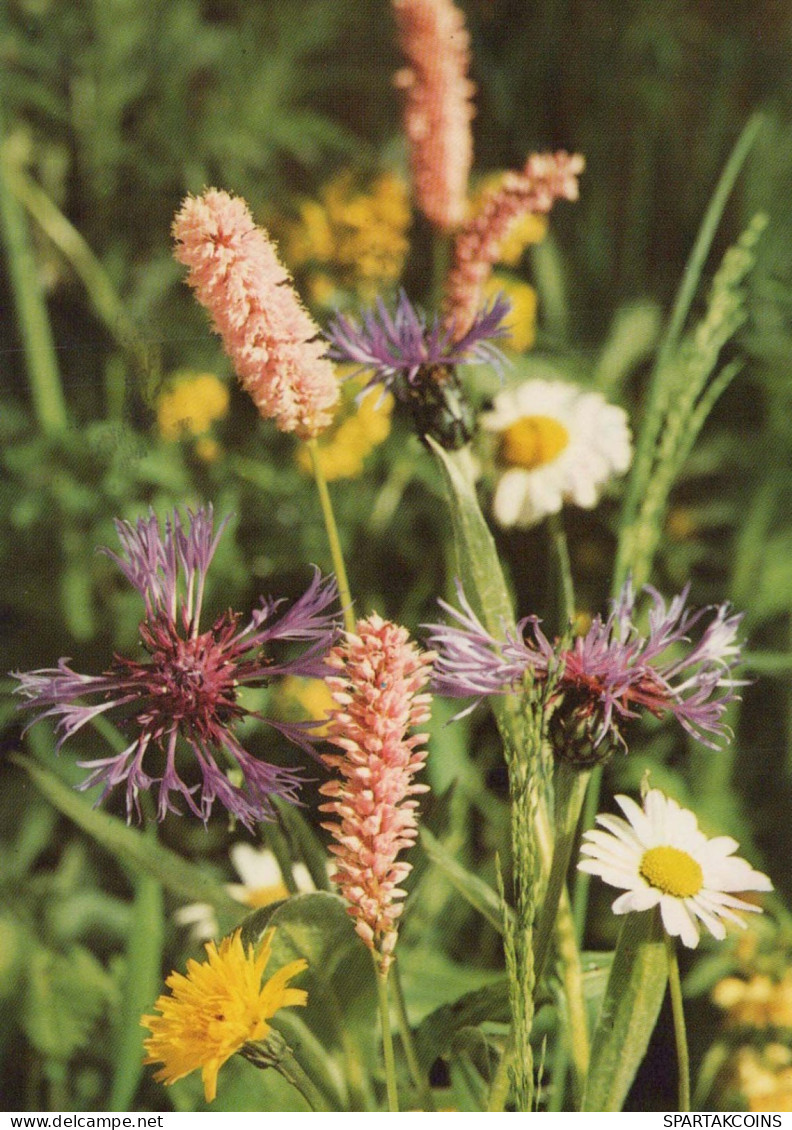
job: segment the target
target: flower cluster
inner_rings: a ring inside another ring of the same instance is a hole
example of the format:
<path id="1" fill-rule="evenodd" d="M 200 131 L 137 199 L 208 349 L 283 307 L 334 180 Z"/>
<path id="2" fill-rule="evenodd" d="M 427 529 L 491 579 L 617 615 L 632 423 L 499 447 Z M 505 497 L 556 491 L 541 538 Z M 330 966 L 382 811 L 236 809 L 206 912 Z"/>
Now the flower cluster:
<path id="1" fill-rule="evenodd" d="M 651 601 L 648 636 L 644 637 L 635 623 L 635 596 L 628 580 L 606 620 L 596 616 L 588 631 L 569 646 L 552 645 L 533 616 L 519 622 L 516 633 L 507 632 L 500 641 L 484 628 L 458 585 L 461 611 L 440 602 L 456 624 L 431 625 L 431 643 L 438 651 L 433 688 L 452 697 L 476 697 L 520 691 L 527 676 L 542 682 L 554 671 L 553 712 L 550 729 L 557 755 L 579 764 L 604 760 L 617 745 L 625 746 L 621 725 L 644 709 L 659 718 L 669 713 L 693 736 L 711 748 L 727 733 L 722 716 L 741 683 L 732 676 L 741 651 L 736 636 L 742 616 L 730 613 L 727 605 L 718 606 L 696 645 L 691 645 L 687 634 L 710 610 L 687 610 L 688 587 L 667 605 L 658 592 L 646 585 Z"/>
<path id="2" fill-rule="evenodd" d="M 502 246 L 516 222 L 528 214 L 543 214 L 549 212 L 557 199 L 575 201 L 578 197 L 578 177 L 585 167 L 584 157 L 560 152 L 553 154 L 531 154 L 522 171 L 506 173 L 498 185 L 484 193 L 479 207 L 457 235 L 454 243 L 453 264 L 446 281 L 445 298 L 446 321 L 460 337 L 467 332 L 481 303 L 483 288 L 493 267 L 500 259 Z"/>
<path id="3" fill-rule="evenodd" d="M 413 777 L 424 766 L 426 733 L 408 735 L 408 731 L 429 719 L 431 696 L 422 692 L 429 680 L 433 655 L 419 651 L 404 628 L 373 615 L 358 622 L 355 634 L 349 633 L 331 652 L 327 663 L 337 672 L 328 679 L 337 707 L 331 718 L 326 738 L 343 752 L 323 756 L 328 766 L 339 773 L 341 779 L 328 782 L 319 790 L 332 800 L 320 808 L 338 818 L 338 822 L 324 824 L 338 841 L 329 848 L 337 858 L 336 884 L 349 903 L 357 933 L 376 955 L 383 973 L 389 967 L 397 936 L 397 924 L 404 892 L 399 886 L 411 869 L 409 862 L 397 861 L 398 852 L 412 845 L 417 833 L 414 796 L 427 790 L 428 786 L 414 783 Z"/>
<path id="4" fill-rule="evenodd" d="M 164 1064 L 154 1077 L 169 1086 L 200 1067 L 207 1103 L 215 1100 L 219 1070 L 229 1058 L 250 1043 L 265 1040 L 270 1030 L 269 1021 L 281 1008 L 306 1005 L 307 992 L 289 986 L 290 980 L 308 967 L 303 958 L 288 963 L 262 985 L 262 979 L 271 954 L 274 928 L 265 933 L 256 953 L 253 946 L 243 947 L 240 930 L 221 941 L 219 949 L 212 940 L 206 944 L 207 961 L 188 960 L 186 975 L 174 972 L 165 981 L 172 994 L 159 996 L 153 1008 L 160 1014 L 144 1016 L 140 1023 L 153 1033 L 144 1042 L 147 1064 Z"/>
<path id="5" fill-rule="evenodd" d="M 371 301 L 380 287 L 391 287 L 399 280 L 409 248 L 407 233 L 411 218 L 405 181 L 392 172 L 382 172 L 368 185 L 361 186 L 351 172 L 345 171 L 321 188 L 318 200 L 306 200 L 299 205 L 299 219 L 290 227 L 282 249 L 290 266 L 307 270 L 309 291 L 314 300 L 327 306 L 336 292 L 336 285 L 354 289 L 364 301 Z"/>
<path id="6" fill-rule="evenodd" d="M 317 327 L 303 307 L 266 231 L 257 228 L 244 200 L 211 188 L 198 197 L 187 196 L 173 223 L 176 259 L 189 268 L 188 282 L 209 314 L 242 383 L 264 418 L 272 418 L 283 432 L 294 432 L 302 438 L 314 437 L 330 424 L 338 397 L 338 382 Z"/>
<path id="7" fill-rule="evenodd" d="M 615 798 L 627 819 L 608 815 L 597 816 L 597 822 L 605 831 L 593 829 L 584 833 L 578 869 L 598 876 L 605 882 L 624 891 L 611 906 L 614 914 L 645 911 L 659 906 L 665 931 L 672 937 L 680 937 L 686 947 L 695 948 L 699 941 L 698 919 L 717 940 L 725 937 L 724 919 L 744 929 L 745 923 L 735 911 L 760 913 L 760 908 L 734 896 L 734 892 L 773 890 L 769 878 L 733 854 L 740 845 L 727 835 L 710 839 L 699 829 L 696 816 L 657 789 L 648 790 L 642 806 L 623 794 Z"/>
<path id="8" fill-rule="evenodd" d="M 310 727 L 281 723 L 246 709 L 238 700 L 241 689 L 266 685 L 271 679 L 286 675 L 322 676 L 325 672 L 323 658 L 337 635 L 336 617 L 328 611 L 337 597 L 335 582 L 316 571 L 311 585 L 287 612 L 278 613 L 282 600 L 264 599 L 242 628 L 239 615 L 228 610 L 203 632 L 199 625 L 207 572 L 226 522 L 214 533 L 212 507 L 189 513 L 186 524 L 176 512 L 163 528 L 154 514 L 135 523 L 116 522 L 122 554 L 106 551 L 145 601 L 145 617 L 138 630 L 146 661 L 115 656 L 109 669 L 101 676 L 79 675 L 62 658 L 57 668 L 15 674 L 25 707 L 39 711 L 36 720 L 50 716 L 58 719 L 58 746 L 98 716 L 117 709 L 122 730 L 132 739 L 122 752 L 80 764 L 92 771 L 81 787 L 103 785 L 102 799 L 115 786 L 125 781 L 128 816 L 139 806 L 139 794 L 158 784 L 158 818 L 176 810 L 170 794 L 180 793 L 192 813 L 206 822 L 216 799 L 247 826 L 271 816 L 273 795 L 294 800 L 301 780 L 298 773 L 259 760 L 245 750 L 234 733 L 234 723 L 246 716 L 261 718 L 296 743 L 309 750 Z M 191 752 L 201 780 L 189 785 L 181 777 L 176 763 L 180 737 Z M 301 657 L 277 662 L 266 652 L 277 641 L 298 641 L 307 645 Z M 218 754 L 241 773 L 244 787 L 237 787 L 216 760 Z M 165 760 L 161 775 L 153 777 L 147 763 L 156 749 Z"/>
<path id="9" fill-rule="evenodd" d="M 473 157 L 473 145 L 470 123 L 474 115 L 472 100 L 476 87 L 467 76 L 470 58 L 469 37 L 462 13 L 451 0 L 393 0 L 401 47 L 410 65 L 398 72 L 395 83 L 407 93 L 405 129 L 410 148 L 415 194 L 419 206 L 431 223 L 445 232 L 460 223 L 465 211 L 468 179 Z"/>

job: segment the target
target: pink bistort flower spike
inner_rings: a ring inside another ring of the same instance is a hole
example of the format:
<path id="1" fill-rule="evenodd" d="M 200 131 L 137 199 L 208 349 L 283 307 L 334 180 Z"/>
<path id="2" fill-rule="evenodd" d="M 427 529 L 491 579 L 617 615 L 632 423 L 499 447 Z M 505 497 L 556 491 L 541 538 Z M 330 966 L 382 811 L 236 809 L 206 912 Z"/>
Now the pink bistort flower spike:
<path id="1" fill-rule="evenodd" d="M 332 714 L 327 738 L 343 752 L 324 755 L 324 760 L 341 777 L 322 786 L 320 792 L 333 800 L 321 808 L 339 818 L 339 822 L 325 824 L 337 841 L 330 849 L 337 858 L 336 883 L 349 904 L 357 933 L 376 956 L 382 973 L 390 966 L 397 935 L 396 925 L 405 893 L 399 886 L 411 869 L 410 863 L 397 861 L 398 852 L 412 845 L 417 835 L 415 795 L 429 788 L 412 780 L 425 763 L 426 733 L 408 735 L 408 731 L 425 723 L 430 715 L 431 694 L 421 693 L 430 678 L 434 653 L 420 651 L 403 628 L 374 614 L 358 622 L 356 634 L 347 633 L 344 640 L 332 649 L 326 661 L 337 673 L 327 679 L 338 708 Z"/>
<path id="2" fill-rule="evenodd" d="M 256 226 L 245 200 L 216 189 L 207 189 L 200 197 L 187 196 L 173 222 L 176 259 L 190 269 L 187 281 L 201 304 L 211 313 L 214 330 L 220 335 L 241 382 L 263 417 L 273 419 L 282 431 L 293 432 L 303 439 L 315 437 L 331 423 L 340 391 L 332 362 L 324 355 L 326 347 L 317 327 L 303 306 L 267 232 Z"/>
<path id="3" fill-rule="evenodd" d="M 451 0 L 393 0 L 401 48 L 409 64 L 396 74 L 396 84 L 406 91 L 405 129 L 409 143 L 416 202 L 430 222 L 443 231 L 451 230 L 463 220 L 466 206 L 468 179 L 473 157 L 473 144 L 470 123 L 475 112 L 471 101 L 476 88 L 467 76 L 469 61 L 469 37 L 463 15 Z"/>
<path id="4" fill-rule="evenodd" d="M 560 151 L 554 154 L 531 154 L 521 172 L 507 172 L 499 184 L 484 195 L 480 207 L 459 232 L 454 243 L 453 263 L 446 282 L 445 308 L 447 325 L 452 328 L 455 337 L 461 337 L 467 332 L 482 302 L 484 286 L 494 265 L 498 262 L 501 246 L 514 222 L 527 214 L 547 214 L 557 199 L 576 201 L 579 195 L 578 178 L 586 165 L 582 155 Z"/>

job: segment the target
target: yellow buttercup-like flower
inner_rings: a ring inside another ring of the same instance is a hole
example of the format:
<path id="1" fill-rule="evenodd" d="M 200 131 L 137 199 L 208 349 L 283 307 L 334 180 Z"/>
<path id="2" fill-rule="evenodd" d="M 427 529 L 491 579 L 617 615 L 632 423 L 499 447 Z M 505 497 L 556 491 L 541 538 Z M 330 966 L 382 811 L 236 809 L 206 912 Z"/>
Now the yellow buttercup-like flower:
<path id="1" fill-rule="evenodd" d="M 381 388 L 374 388 L 357 402 L 356 394 L 361 388 L 361 381 L 348 381 L 343 387 L 341 408 L 331 426 L 317 439 L 319 460 L 325 477 L 328 481 L 359 476 L 363 471 L 366 458 L 386 439 L 390 432 L 393 397 L 389 394 L 383 394 Z M 305 473 L 311 474 L 310 455 L 304 447 L 299 447 L 296 457 L 298 464 Z M 344 376 L 341 368 L 339 375 Z"/>
<path id="2" fill-rule="evenodd" d="M 262 985 L 262 978 L 271 953 L 274 928 L 266 932 L 256 953 L 254 946 L 243 947 L 240 930 L 223 940 L 218 948 L 213 940 L 206 944 L 207 961 L 188 960 L 186 975 L 174 972 L 166 980 L 171 995 L 160 995 L 154 1007 L 160 1015 L 143 1016 L 141 1023 L 153 1033 L 144 1042 L 147 1064 L 164 1064 L 154 1078 L 169 1085 L 200 1068 L 207 1102 L 215 1100 L 220 1066 L 248 1043 L 265 1039 L 270 1031 L 269 1021 L 280 1008 L 306 1004 L 308 994 L 303 990 L 289 987 L 289 980 L 307 968 L 307 962 L 302 959 L 288 963 Z"/>
<path id="3" fill-rule="evenodd" d="M 157 406 L 157 422 L 160 434 L 167 441 L 174 441 L 188 437 L 202 437 L 207 435 L 213 423 L 226 415 L 229 407 L 229 391 L 227 385 L 212 373 L 182 371 L 175 374 L 169 388 L 161 394 Z"/>
<path id="4" fill-rule="evenodd" d="M 363 298 L 372 298 L 381 287 L 395 284 L 400 276 L 409 246 L 406 233 L 411 221 L 407 185 L 392 172 L 382 173 L 367 186 L 361 187 L 352 172 L 343 172 L 323 187 L 318 201 L 305 201 L 300 205 L 299 219 L 287 234 L 283 247 L 286 260 L 294 268 L 321 269 L 327 286 L 326 272 L 330 273 L 340 286 L 356 288 Z"/>

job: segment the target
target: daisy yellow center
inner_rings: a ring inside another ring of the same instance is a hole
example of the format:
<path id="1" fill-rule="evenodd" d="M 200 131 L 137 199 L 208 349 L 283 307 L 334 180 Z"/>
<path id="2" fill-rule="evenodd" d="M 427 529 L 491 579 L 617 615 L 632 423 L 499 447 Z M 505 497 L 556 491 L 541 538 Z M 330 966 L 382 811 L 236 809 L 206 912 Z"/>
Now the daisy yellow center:
<path id="1" fill-rule="evenodd" d="M 703 884 L 703 872 L 699 863 L 685 851 L 669 846 L 658 846 L 648 850 L 643 854 L 639 867 L 639 873 L 650 885 L 666 894 L 679 898 L 692 897 L 699 893 Z"/>
<path id="2" fill-rule="evenodd" d="M 501 438 L 501 457 L 508 464 L 532 470 L 551 462 L 569 445 L 569 431 L 557 419 L 547 416 L 522 416 L 504 431 Z"/>

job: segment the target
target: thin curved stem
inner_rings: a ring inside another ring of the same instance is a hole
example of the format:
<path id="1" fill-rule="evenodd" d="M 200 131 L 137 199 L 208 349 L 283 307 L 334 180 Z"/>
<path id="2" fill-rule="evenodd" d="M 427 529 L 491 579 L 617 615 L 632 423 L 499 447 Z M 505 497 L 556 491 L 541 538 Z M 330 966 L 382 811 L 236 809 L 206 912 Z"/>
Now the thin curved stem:
<path id="1" fill-rule="evenodd" d="M 351 594 L 338 532 L 326 479 L 322 468 L 316 440 L 310 439 L 305 442 L 311 458 L 313 472 L 318 492 L 336 578 L 343 610 L 345 629 L 350 632 L 354 631 L 356 624 Z"/>

